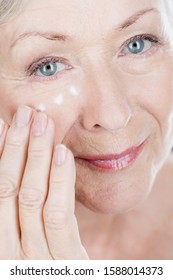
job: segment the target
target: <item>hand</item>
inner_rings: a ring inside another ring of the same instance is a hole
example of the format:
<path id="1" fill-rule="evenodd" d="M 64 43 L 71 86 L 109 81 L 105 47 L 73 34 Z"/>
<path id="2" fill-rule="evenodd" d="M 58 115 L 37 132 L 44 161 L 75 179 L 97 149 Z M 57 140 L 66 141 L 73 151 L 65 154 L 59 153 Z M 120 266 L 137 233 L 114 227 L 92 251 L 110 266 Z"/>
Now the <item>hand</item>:
<path id="1" fill-rule="evenodd" d="M 0 259 L 70 259 L 88 259 L 87 253 L 81 243 L 78 228 L 77 220 L 74 214 L 75 196 L 75 164 L 72 152 L 62 145 L 58 145 L 53 152 L 54 134 L 55 129 L 53 120 L 41 112 L 36 112 L 27 106 L 22 106 L 17 111 L 13 118 L 10 128 L 6 123 L 0 139 Z"/>

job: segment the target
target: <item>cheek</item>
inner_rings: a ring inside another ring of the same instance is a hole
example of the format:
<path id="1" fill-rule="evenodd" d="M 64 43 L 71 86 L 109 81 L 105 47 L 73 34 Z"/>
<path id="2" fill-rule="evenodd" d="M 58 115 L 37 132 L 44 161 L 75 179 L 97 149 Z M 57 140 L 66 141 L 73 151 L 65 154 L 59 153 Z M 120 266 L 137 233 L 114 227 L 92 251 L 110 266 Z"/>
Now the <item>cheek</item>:
<path id="1" fill-rule="evenodd" d="M 1 99 L 0 106 L 0 117 L 3 119 L 10 125 L 13 115 L 16 110 L 16 109 L 20 103 L 18 98 L 17 91 L 14 84 L 12 84 L 9 80 L 9 83 L 4 83 L 0 78 L 0 101 Z M 10 83 L 10 87 L 9 85 Z"/>
<path id="2" fill-rule="evenodd" d="M 77 119 L 79 114 L 81 101 L 81 93 L 79 85 L 72 83 L 67 83 L 66 86 L 57 86 L 57 82 L 51 83 L 45 85 L 40 83 L 34 84 L 35 83 L 27 85 L 21 82 L 16 81 L 14 82 L 10 82 L 10 87 L 6 84 L 2 82 L 0 89 L 0 96 L 1 100 L 0 107 L 0 117 L 4 118 L 4 120 L 10 124 L 14 113 L 20 105 L 26 105 L 31 107 L 38 111 L 43 111 L 53 119 L 55 123 L 56 132 L 55 133 L 55 144 L 63 141 L 64 138 L 69 129 L 73 126 Z"/>
<path id="3" fill-rule="evenodd" d="M 142 129 L 148 129 L 151 133 L 152 138 L 151 147 L 151 152 L 153 152 L 153 158 L 156 158 L 155 162 L 161 162 L 170 152 L 172 146 L 173 140 L 173 80 L 171 76 L 173 72 L 172 67 L 169 63 L 165 63 L 159 68 L 153 72 L 147 75 L 138 77 L 137 79 L 131 76 L 126 81 L 126 86 L 128 93 L 129 97 L 131 93 L 131 98 L 135 104 L 139 119 L 142 118 L 143 120 L 143 124 Z M 133 85 L 129 93 L 129 84 Z"/>
<path id="4" fill-rule="evenodd" d="M 173 84 L 171 76 L 171 68 L 167 63 L 153 72 L 148 74 L 144 76 L 137 77 L 131 77 L 126 81 L 129 88 L 129 84 L 134 85 L 132 86 L 129 95 L 131 95 L 135 103 L 139 105 L 142 110 L 153 118 L 162 126 L 169 122 L 173 112 Z"/>
<path id="5" fill-rule="evenodd" d="M 49 115 L 54 121 L 55 125 L 55 144 L 63 142 L 64 143 L 65 143 L 63 140 L 68 133 L 71 127 L 74 125 L 78 118 L 80 110 L 80 97 L 78 96 L 70 96 L 71 92 L 69 87 L 64 93 L 57 92 L 53 91 L 49 97 L 45 96 L 41 98 L 35 98 L 34 102 L 30 101 L 29 105 L 39 111 L 42 111 Z"/>
<path id="6" fill-rule="evenodd" d="M 38 97 L 33 106 L 38 110 L 44 111 L 49 115 L 51 116 L 55 123 L 55 144 L 63 141 L 66 135 L 70 129 L 74 124 L 78 118 L 79 112 L 80 111 L 81 97 L 79 86 L 69 83 L 67 83 L 66 86 L 58 87 L 57 86 L 52 88 L 52 90 L 49 89 L 49 93 L 47 96 L 47 93 L 42 96 L 42 98 Z"/>

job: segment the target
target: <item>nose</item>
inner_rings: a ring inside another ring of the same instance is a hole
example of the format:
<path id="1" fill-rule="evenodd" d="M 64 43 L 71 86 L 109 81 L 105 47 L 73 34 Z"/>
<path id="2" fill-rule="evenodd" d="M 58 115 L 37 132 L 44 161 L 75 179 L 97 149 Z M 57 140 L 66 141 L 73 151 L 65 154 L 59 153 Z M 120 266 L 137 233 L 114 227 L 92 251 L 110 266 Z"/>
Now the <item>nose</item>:
<path id="1" fill-rule="evenodd" d="M 84 104 L 82 110 L 82 124 L 84 128 L 90 131 L 94 131 L 99 129 L 103 129 L 107 130 L 111 132 L 116 132 L 126 127 L 130 120 L 132 115 L 132 111 L 128 102 L 127 97 L 123 91 L 123 81 L 113 74 L 110 70 L 106 71 L 106 70 L 95 69 L 87 75 L 87 78 L 85 84 L 85 99 Z"/>

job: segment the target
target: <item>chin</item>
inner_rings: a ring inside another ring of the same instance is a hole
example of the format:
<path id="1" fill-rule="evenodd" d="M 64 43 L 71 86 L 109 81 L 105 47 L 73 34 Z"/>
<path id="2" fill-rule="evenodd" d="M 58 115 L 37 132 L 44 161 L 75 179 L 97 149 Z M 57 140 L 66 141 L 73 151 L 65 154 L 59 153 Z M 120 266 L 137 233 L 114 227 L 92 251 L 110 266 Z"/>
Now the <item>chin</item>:
<path id="1" fill-rule="evenodd" d="M 153 180 L 146 171 L 144 175 L 141 169 L 141 174 L 128 176 L 124 178 L 120 176 L 117 180 L 116 176 L 112 176 L 112 179 L 103 180 L 103 178 L 92 180 L 83 176 L 77 177 L 76 186 L 76 200 L 83 204 L 86 207 L 94 212 L 98 213 L 103 214 L 115 215 L 127 212 L 139 206 L 142 202 L 146 200 L 152 190 Z M 85 178 L 85 180 L 82 179 Z"/>
<path id="2" fill-rule="evenodd" d="M 83 204 L 84 206 L 93 211 L 99 213 L 114 215 L 127 212 L 135 208 L 141 204 L 149 195 L 151 191 L 157 174 L 159 169 L 159 162 L 158 157 L 155 152 L 152 146 L 148 145 L 142 152 L 138 158 L 129 166 L 117 171 L 111 173 L 96 169 L 89 165 L 76 161 L 76 169 L 77 173 L 76 186 L 76 200 Z"/>

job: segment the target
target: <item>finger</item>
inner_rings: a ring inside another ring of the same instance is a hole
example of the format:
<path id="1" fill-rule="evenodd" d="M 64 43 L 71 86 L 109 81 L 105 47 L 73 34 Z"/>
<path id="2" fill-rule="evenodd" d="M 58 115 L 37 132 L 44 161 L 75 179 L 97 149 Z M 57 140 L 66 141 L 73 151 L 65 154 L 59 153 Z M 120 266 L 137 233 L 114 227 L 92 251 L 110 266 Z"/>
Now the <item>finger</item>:
<path id="1" fill-rule="evenodd" d="M 53 146 L 54 136 L 54 124 L 52 120 L 48 118 L 44 113 L 38 111 L 35 116 L 31 131 L 30 141 L 28 151 L 28 157 L 26 166 L 23 178 L 19 195 L 19 211 L 21 232 L 22 238 L 21 237 L 23 251 L 25 256 L 30 259 L 46 259 L 51 258 L 48 248 L 44 230 L 42 213 L 43 211 L 43 205 L 47 196 L 49 175 L 50 169 Z"/>
<path id="2" fill-rule="evenodd" d="M 6 138 L 4 149 L 1 156 L 0 165 L 0 219 L 1 223 L 0 228 L 0 258 L 6 259 L 16 257 L 16 253 L 19 253 L 20 249 L 20 233 L 18 219 L 18 211 L 17 198 L 18 192 L 22 177 L 26 158 L 26 154 L 29 136 L 31 120 L 32 116 L 32 110 L 28 107 L 23 106 L 19 108 L 13 119 L 12 124 L 7 133 Z"/>
<path id="3" fill-rule="evenodd" d="M 58 145 L 55 150 L 55 151 L 52 163 L 50 178 L 50 184 L 48 196 L 44 209 L 44 218 L 46 234 L 50 251 L 53 258 L 56 259 L 87 259 L 88 257 L 86 252 L 81 243 L 77 222 L 74 214 L 75 196 L 75 184 L 76 174 L 74 158 L 70 150 L 69 150 L 63 145 Z"/>
<path id="4" fill-rule="evenodd" d="M 8 125 L 1 119 L 0 120 L 0 159 L 1 157 L 5 143 L 5 140 L 8 129 Z"/>

